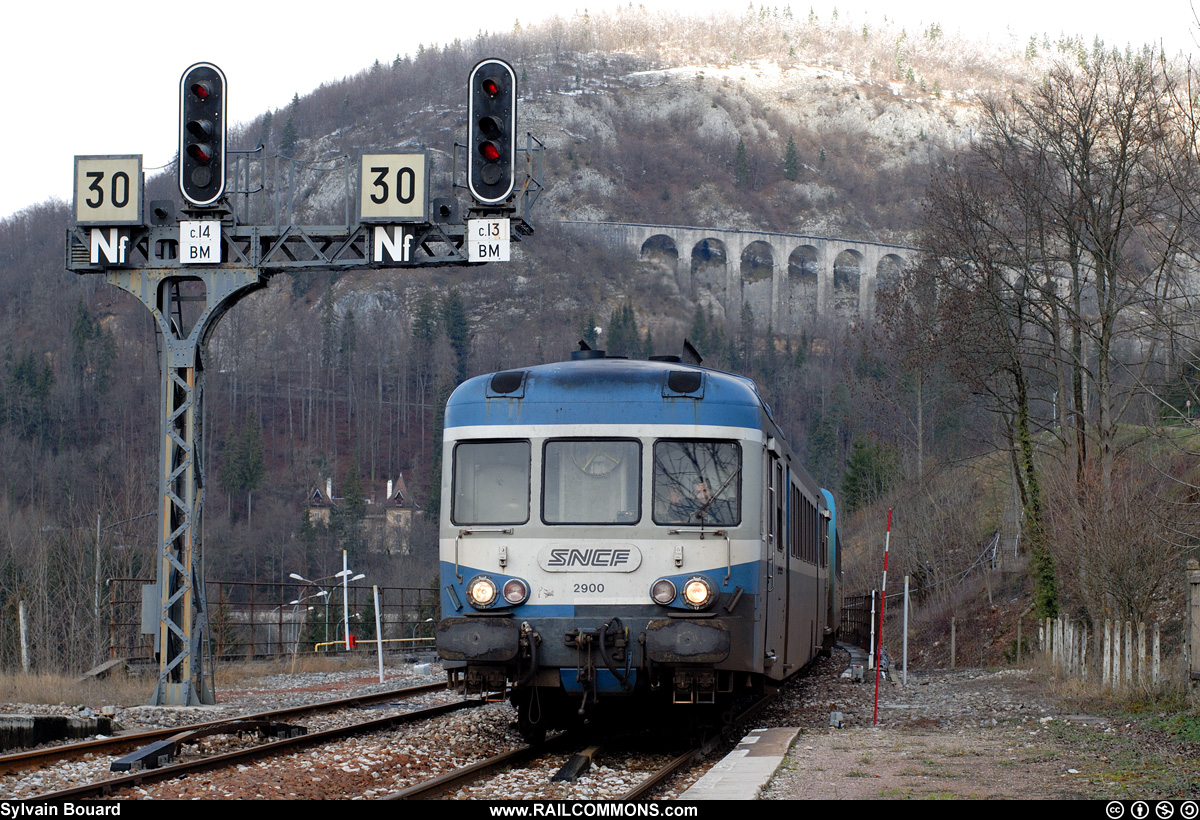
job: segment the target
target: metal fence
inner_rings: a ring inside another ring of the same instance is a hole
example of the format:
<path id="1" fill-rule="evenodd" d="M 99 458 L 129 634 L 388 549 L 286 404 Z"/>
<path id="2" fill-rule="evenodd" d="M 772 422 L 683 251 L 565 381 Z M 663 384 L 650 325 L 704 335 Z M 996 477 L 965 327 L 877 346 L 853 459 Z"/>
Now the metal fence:
<path id="1" fill-rule="evenodd" d="M 375 641 L 375 607 L 372 587 L 350 585 L 346 590 L 345 607 L 340 583 L 323 589 L 315 586 L 306 594 L 296 597 L 297 584 L 206 581 L 210 650 L 217 659 L 232 660 L 345 650 L 346 624 L 357 642 Z M 157 596 L 151 579 L 109 578 L 108 657 L 151 662 L 156 655 L 157 624 Z M 379 615 L 381 636 L 387 649 L 432 648 L 439 605 L 437 588 L 379 587 Z M 143 587 L 151 586 L 148 604 L 143 604 Z M 156 634 L 143 634 L 143 623 L 147 623 Z"/>
<path id="2" fill-rule="evenodd" d="M 960 596 L 910 605 L 905 635 L 904 591 L 888 596 L 882 631 L 883 654 L 893 669 L 922 670 L 1016 666 L 1045 662 L 1057 675 L 1074 677 L 1114 691 L 1200 680 L 1200 664 L 1189 650 L 1189 633 L 1194 633 L 1190 643 L 1200 644 L 1200 568 L 1189 570 L 1192 603 L 1175 618 L 1147 625 L 1124 621 L 1092 623 L 1076 618 L 1040 622 L 1027 600 L 1004 596 L 980 605 L 984 590 L 965 588 Z M 840 640 L 868 650 L 872 647 L 872 634 L 878 630 L 878 592 L 871 594 L 845 597 Z"/>
<path id="3" fill-rule="evenodd" d="M 844 597 L 839 637 L 842 642 L 865 649 L 870 649 L 871 629 L 875 603 L 873 593 L 868 595 L 848 596 Z"/>

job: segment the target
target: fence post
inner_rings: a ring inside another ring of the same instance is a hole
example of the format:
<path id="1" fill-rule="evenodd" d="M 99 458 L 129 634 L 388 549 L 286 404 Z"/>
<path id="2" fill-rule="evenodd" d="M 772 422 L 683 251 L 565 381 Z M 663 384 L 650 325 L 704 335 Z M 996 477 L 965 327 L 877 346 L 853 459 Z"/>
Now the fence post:
<path id="1" fill-rule="evenodd" d="M 1018 667 L 1021 665 L 1021 655 L 1022 649 L 1021 645 L 1022 639 L 1022 619 L 1020 615 L 1018 615 L 1017 624 L 1016 663 Z"/>
<path id="2" fill-rule="evenodd" d="M 950 666 L 951 670 L 955 670 L 956 656 L 956 618 L 952 615 L 951 622 L 950 657 Z"/>
<path id="3" fill-rule="evenodd" d="M 1052 668 L 1056 673 L 1061 671 L 1060 657 L 1062 645 L 1062 622 L 1061 617 L 1056 617 L 1051 623 L 1050 636 L 1051 634 L 1050 655 Z"/>
<path id="4" fill-rule="evenodd" d="M 1194 687 L 1200 679 L 1200 652 L 1196 652 L 1200 644 L 1200 562 L 1195 559 L 1190 559 L 1187 564 L 1188 600 L 1188 614 L 1187 639 L 1185 643 L 1185 647 L 1187 654 L 1187 661 L 1189 688 Z"/>
<path id="5" fill-rule="evenodd" d="M 25 600 L 21 599 L 18 604 L 19 638 L 21 662 L 23 672 L 28 673 L 31 666 L 29 652 L 27 606 Z"/>
<path id="6" fill-rule="evenodd" d="M 1133 649 L 1132 644 L 1132 622 L 1127 619 L 1124 623 L 1124 671 L 1126 688 L 1131 689 L 1133 684 L 1132 653 Z"/>
<path id="7" fill-rule="evenodd" d="M 1080 676 L 1083 681 L 1088 680 L 1087 657 L 1087 651 L 1088 633 L 1087 622 L 1081 623 L 1081 633 L 1079 662 Z"/>
<path id="8" fill-rule="evenodd" d="M 1073 621 L 1070 624 L 1070 674 L 1079 676 L 1079 646 L 1080 626 Z"/>
<path id="9" fill-rule="evenodd" d="M 1161 659 L 1160 650 L 1160 624 L 1155 621 L 1153 632 L 1152 682 L 1155 687 L 1159 686 L 1160 676 L 1160 663 Z"/>
<path id="10" fill-rule="evenodd" d="M 1115 692 L 1120 686 L 1121 680 L 1121 622 L 1115 619 L 1113 631 L 1113 646 L 1112 650 L 1113 656 L 1112 660 L 1113 668 L 1112 688 Z"/>
<path id="11" fill-rule="evenodd" d="M 1111 686 L 1112 676 L 1112 624 L 1110 620 L 1106 619 L 1104 623 L 1104 632 L 1102 656 L 1102 675 L 1101 686 Z"/>
<path id="12" fill-rule="evenodd" d="M 1144 621 L 1138 621 L 1137 628 L 1138 684 L 1143 687 L 1147 684 L 1146 661 L 1146 630 Z"/>
<path id="13" fill-rule="evenodd" d="M 907 684 L 908 637 L 909 597 L 909 576 L 905 574 L 904 581 L 904 590 L 903 613 L 902 624 L 903 628 L 902 649 L 902 684 Z"/>

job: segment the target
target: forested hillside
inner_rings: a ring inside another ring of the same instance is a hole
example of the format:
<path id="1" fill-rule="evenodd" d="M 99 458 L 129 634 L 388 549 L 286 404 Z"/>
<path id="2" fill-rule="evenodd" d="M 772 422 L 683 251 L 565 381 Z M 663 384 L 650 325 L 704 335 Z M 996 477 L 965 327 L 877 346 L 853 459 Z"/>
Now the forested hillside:
<path id="1" fill-rule="evenodd" d="M 898 487 L 918 487 L 907 537 L 929 549 L 911 567 L 937 575 L 957 571 L 945 554 L 959 548 L 964 562 L 1027 501 L 1011 489 L 1008 455 L 990 462 L 994 472 L 968 481 L 946 469 L 979 452 L 1014 453 L 1014 405 L 987 396 L 990 375 L 968 372 L 904 321 L 915 309 L 852 326 L 821 319 L 788 338 L 746 308 L 734 316 L 695 301 L 653 264 L 577 241 L 555 224 L 561 219 L 613 220 L 834 235 L 923 246 L 930 241 L 926 188 L 988 125 L 980 100 L 1036 87 L 1055 64 L 1095 65 L 1104 45 L 1034 39 L 1002 55 L 945 37 L 940 30 L 859 29 L 754 5 L 740 15 L 715 18 L 663 17 L 632 9 L 601 17 L 576 16 L 464 42 L 436 43 L 308 91 L 236 130 L 234 146 L 265 150 L 239 174 L 259 194 L 231 200 L 244 222 L 339 225 L 346 217 L 346 172 L 363 152 L 428 148 L 434 160 L 433 195 L 451 193 L 456 141 L 465 140 L 466 76 L 478 58 L 500 55 L 516 66 L 521 89 L 520 126 L 546 144 L 545 190 L 532 217 L 536 233 L 516 246 L 512 263 L 463 268 L 282 275 L 225 316 L 207 355 L 205 566 L 209 578 L 284 581 L 292 571 L 314 578 L 340 569 L 340 548 L 358 544 L 353 514 L 313 528 L 303 503 L 331 478 L 336 496 L 381 502 L 386 480 L 401 477 L 422 510 L 436 510 L 439 409 L 456 383 L 475 373 L 564 358 L 581 338 L 614 354 L 676 353 L 688 337 L 711 365 L 753 375 L 817 478 L 842 492 L 845 513 L 868 508 Z M 0 665 L 13 660 L 17 601 L 30 604 L 39 664 L 67 664 L 90 657 L 96 634 L 90 607 L 98 515 L 104 576 L 153 576 L 159 384 L 154 325 L 143 306 L 97 277 L 63 271 L 67 205 L 48 201 L 0 222 L 0 481 Z M 405 561 L 362 552 L 355 560 L 380 584 L 426 585 L 431 579 L 434 531 L 427 515 L 419 518 Z M 1038 378 L 1033 435 L 1050 424 L 1054 378 Z M 147 180 L 147 199 L 180 199 L 169 173 Z M 1153 402 L 1140 403 L 1138 424 L 1159 418 Z M 1170 373 L 1188 357 L 1180 335 Z"/>

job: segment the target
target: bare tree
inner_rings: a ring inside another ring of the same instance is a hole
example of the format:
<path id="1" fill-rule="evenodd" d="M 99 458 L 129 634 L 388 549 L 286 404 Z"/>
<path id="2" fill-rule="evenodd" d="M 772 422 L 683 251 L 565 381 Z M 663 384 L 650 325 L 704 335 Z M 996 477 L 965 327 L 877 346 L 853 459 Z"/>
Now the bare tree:
<path id="1" fill-rule="evenodd" d="M 1054 562 L 1045 537 L 1045 500 L 1035 456 L 1039 440 L 1056 437 L 1060 446 L 1049 451 L 1074 466 L 1075 494 L 1096 493 L 1103 504 L 1112 505 L 1118 427 L 1138 393 L 1134 387 L 1155 357 L 1156 335 L 1146 331 L 1161 313 L 1184 239 L 1177 176 L 1168 171 L 1180 149 L 1177 114 L 1170 104 L 1171 78 L 1158 70 L 1150 51 L 1123 53 L 1097 51 L 1084 61 L 1058 64 L 1031 91 L 986 100 L 981 107 L 983 129 L 972 149 L 934 178 L 925 240 L 938 264 L 940 314 L 957 346 L 961 370 L 998 415 L 1012 447 L 1038 589 L 1039 614 L 1057 611 Z"/>

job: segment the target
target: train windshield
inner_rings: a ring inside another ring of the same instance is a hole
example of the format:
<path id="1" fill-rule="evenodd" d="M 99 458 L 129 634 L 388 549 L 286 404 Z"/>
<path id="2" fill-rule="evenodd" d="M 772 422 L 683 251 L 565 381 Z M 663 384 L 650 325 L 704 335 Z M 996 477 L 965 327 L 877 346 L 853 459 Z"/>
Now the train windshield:
<path id="1" fill-rule="evenodd" d="M 654 446 L 654 498 L 653 519 L 656 524 L 685 524 L 697 526 L 734 526 L 740 523 L 740 485 L 741 451 L 736 442 L 695 440 L 660 440 Z"/>
<path id="2" fill-rule="evenodd" d="M 530 443 L 526 441 L 490 441 L 486 442 L 461 442 L 455 447 L 452 510 L 452 522 L 459 525 L 506 524 L 522 524 L 529 520 L 530 476 Z"/>
<path id="3" fill-rule="evenodd" d="M 635 440 L 597 439 L 564 439 L 547 441 L 544 452 L 543 495 L 543 521 L 548 524 L 636 524 L 640 519 L 640 443 Z"/>

